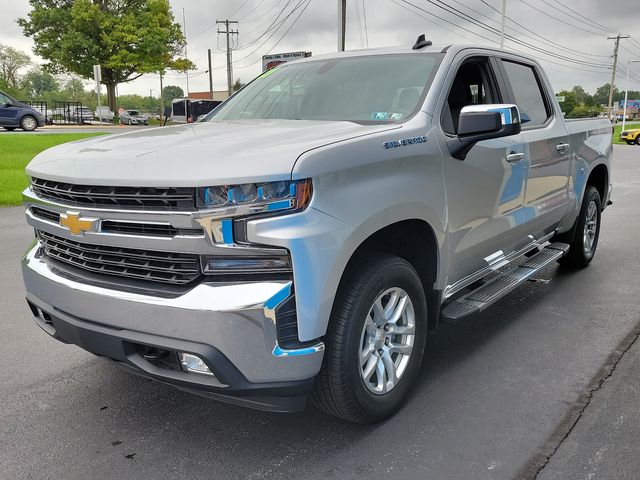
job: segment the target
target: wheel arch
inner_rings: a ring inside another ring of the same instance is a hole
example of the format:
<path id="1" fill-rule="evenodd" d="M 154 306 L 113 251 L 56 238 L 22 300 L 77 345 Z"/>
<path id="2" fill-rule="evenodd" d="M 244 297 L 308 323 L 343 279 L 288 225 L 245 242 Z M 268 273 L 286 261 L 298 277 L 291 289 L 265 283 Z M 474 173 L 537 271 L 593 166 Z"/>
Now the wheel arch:
<path id="1" fill-rule="evenodd" d="M 361 242 L 352 253 L 342 273 L 338 288 L 340 289 L 347 273 L 357 258 L 370 252 L 378 252 L 391 254 L 402 258 L 409 262 L 416 270 L 421 280 L 427 301 L 428 321 L 428 327 L 430 331 L 436 330 L 437 326 L 441 301 L 441 291 L 434 289 L 440 266 L 440 257 L 437 237 L 435 231 L 427 221 L 420 219 L 405 219 L 385 226 L 372 233 Z"/>
<path id="2" fill-rule="evenodd" d="M 607 166 L 603 163 L 600 163 L 593 167 L 586 182 L 586 186 L 594 186 L 599 192 L 602 203 L 603 209 L 604 209 L 606 201 L 606 197 L 609 181 L 609 174 Z"/>

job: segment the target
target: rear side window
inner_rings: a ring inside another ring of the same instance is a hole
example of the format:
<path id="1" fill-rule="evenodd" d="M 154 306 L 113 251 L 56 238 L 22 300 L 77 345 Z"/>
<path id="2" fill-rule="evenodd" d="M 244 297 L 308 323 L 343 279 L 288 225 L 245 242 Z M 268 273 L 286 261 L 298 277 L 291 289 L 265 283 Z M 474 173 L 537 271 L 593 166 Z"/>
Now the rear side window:
<path id="1" fill-rule="evenodd" d="M 515 98 L 515 102 L 520 111 L 524 127 L 538 126 L 544 124 L 550 115 L 542 89 L 541 84 L 535 71 L 531 66 L 504 60 L 502 62 L 505 69 Z"/>

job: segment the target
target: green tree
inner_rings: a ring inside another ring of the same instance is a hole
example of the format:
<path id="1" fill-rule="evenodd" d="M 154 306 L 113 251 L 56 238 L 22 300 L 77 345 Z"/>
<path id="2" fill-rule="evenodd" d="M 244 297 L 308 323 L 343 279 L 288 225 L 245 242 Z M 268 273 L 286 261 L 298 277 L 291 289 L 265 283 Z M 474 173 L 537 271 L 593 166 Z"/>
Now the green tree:
<path id="1" fill-rule="evenodd" d="M 175 66 L 190 68 L 192 64 L 188 61 L 179 62 L 176 58 L 184 45 L 184 38 L 179 25 L 174 20 L 168 0 L 29 0 L 32 9 L 27 17 L 17 20 L 26 36 L 33 37 L 35 45 L 34 52 L 48 61 L 47 68 L 53 72 L 69 71 L 88 79 L 93 78 L 93 65 L 98 64 L 102 66 L 102 83 L 106 85 L 109 108 L 116 111 L 115 89 L 118 84 L 131 81 L 145 73 L 160 72 Z"/>
<path id="2" fill-rule="evenodd" d="M 7 45 L 0 44 L 0 78 L 2 79 L 5 86 L 11 88 L 19 89 L 19 83 L 18 72 L 32 63 L 29 55 L 19 50 Z"/>
<path id="3" fill-rule="evenodd" d="M 596 116 L 598 112 L 597 112 L 595 107 L 590 107 L 586 105 L 578 105 L 570 112 L 567 115 L 568 118 L 587 117 L 591 117 Z"/>
<path id="4" fill-rule="evenodd" d="M 241 81 L 239 77 L 232 86 L 233 91 L 235 92 L 241 89 L 246 84 L 241 83 Z"/>
<path id="5" fill-rule="evenodd" d="M 41 98 L 46 92 L 58 92 L 60 87 L 56 78 L 48 72 L 44 71 L 41 68 L 37 67 L 32 69 L 22 78 L 22 89 L 31 99 Z"/>
<path id="6" fill-rule="evenodd" d="M 576 106 L 576 102 L 574 93 L 566 90 L 564 90 L 557 93 L 556 95 L 565 97 L 565 102 L 559 102 L 562 112 L 566 115 L 570 113 Z"/>
<path id="7" fill-rule="evenodd" d="M 84 83 L 80 78 L 76 77 L 72 77 L 64 84 L 63 92 L 70 101 L 76 101 L 82 102 L 86 97 L 85 87 Z"/>
<path id="8" fill-rule="evenodd" d="M 609 96 L 610 87 L 610 83 L 607 83 L 597 88 L 597 89 L 593 96 L 593 102 L 597 105 L 607 105 Z M 619 101 L 624 99 L 624 91 L 620 91 L 616 85 L 613 92 L 613 100 L 614 104 Z"/>
<path id="9" fill-rule="evenodd" d="M 173 100 L 179 98 L 184 98 L 184 92 L 182 88 L 178 86 L 168 85 L 163 88 L 162 93 L 163 100 L 165 106 L 171 106 Z"/>
<path id="10" fill-rule="evenodd" d="M 593 97 L 589 93 L 585 91 L 583 87 L 579 85 L 577 85 L 572 88 L 571 93 L 572 93 L 577 104 L 583 105 L 593 105 Z"/>

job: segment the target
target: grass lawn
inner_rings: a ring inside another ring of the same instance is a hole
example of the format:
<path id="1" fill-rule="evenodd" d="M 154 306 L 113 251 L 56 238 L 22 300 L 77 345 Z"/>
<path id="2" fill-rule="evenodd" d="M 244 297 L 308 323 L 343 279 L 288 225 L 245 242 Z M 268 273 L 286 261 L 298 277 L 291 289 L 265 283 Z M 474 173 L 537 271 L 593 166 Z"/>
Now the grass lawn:
<path id="1" fill-rule="evenodd" d="M 102 135 L 99 133 L 67 133 L 63 134 L 4 134 L 0 136 L 0 206 L 17 205 L 22 203 L 21 193 L 28 184 L 28 180 L 24 170 L 29 161 L 40 152 L 56 145 L 93 136 Z"/>
<path id="2" fill-rule="evenodd" d="M 627 143 L 620 140 L 620 134 L 622 130 L 622 123 L 618 123 L 615 127 L 614 131 L 613 140 L 613 144 L 625 144 Z M 640 128 L 640 122 L 625 122 L 625 130 Z"/>

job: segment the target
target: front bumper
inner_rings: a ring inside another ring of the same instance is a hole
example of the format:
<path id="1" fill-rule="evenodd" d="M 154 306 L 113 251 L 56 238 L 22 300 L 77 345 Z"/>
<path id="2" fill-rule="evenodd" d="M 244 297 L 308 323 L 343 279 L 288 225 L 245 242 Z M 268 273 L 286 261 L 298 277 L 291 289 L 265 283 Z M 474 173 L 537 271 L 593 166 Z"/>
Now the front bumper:
<path id="1" fill-rule="evenodd" d="M 22 266 L 28 301 L 40 327 L 54 337 L 116 361 L 135 373 L 171 384 L 179 388 L 207 396 L 256 408 L 278 411 L 295 411 L 304 408 L 305 398 L 321 365 L 324 345 L 320 342 L 299 349 L 287 350 L 278 345 L 276 323 L 277 309 L 291 298 L 291 282 L 282 281 L 224 284 L 201 283 L 182 295 L 169 298 L 109 289 L 75 278 L 40 256 L 40 247 L 37 241 L 23 259 Z M 145 358 L 145 347 L 167 350 L 172 356 L 177 352 L 191 353 L 201 357 L 215 376 L 203 375 L 157 364 Z"/>

